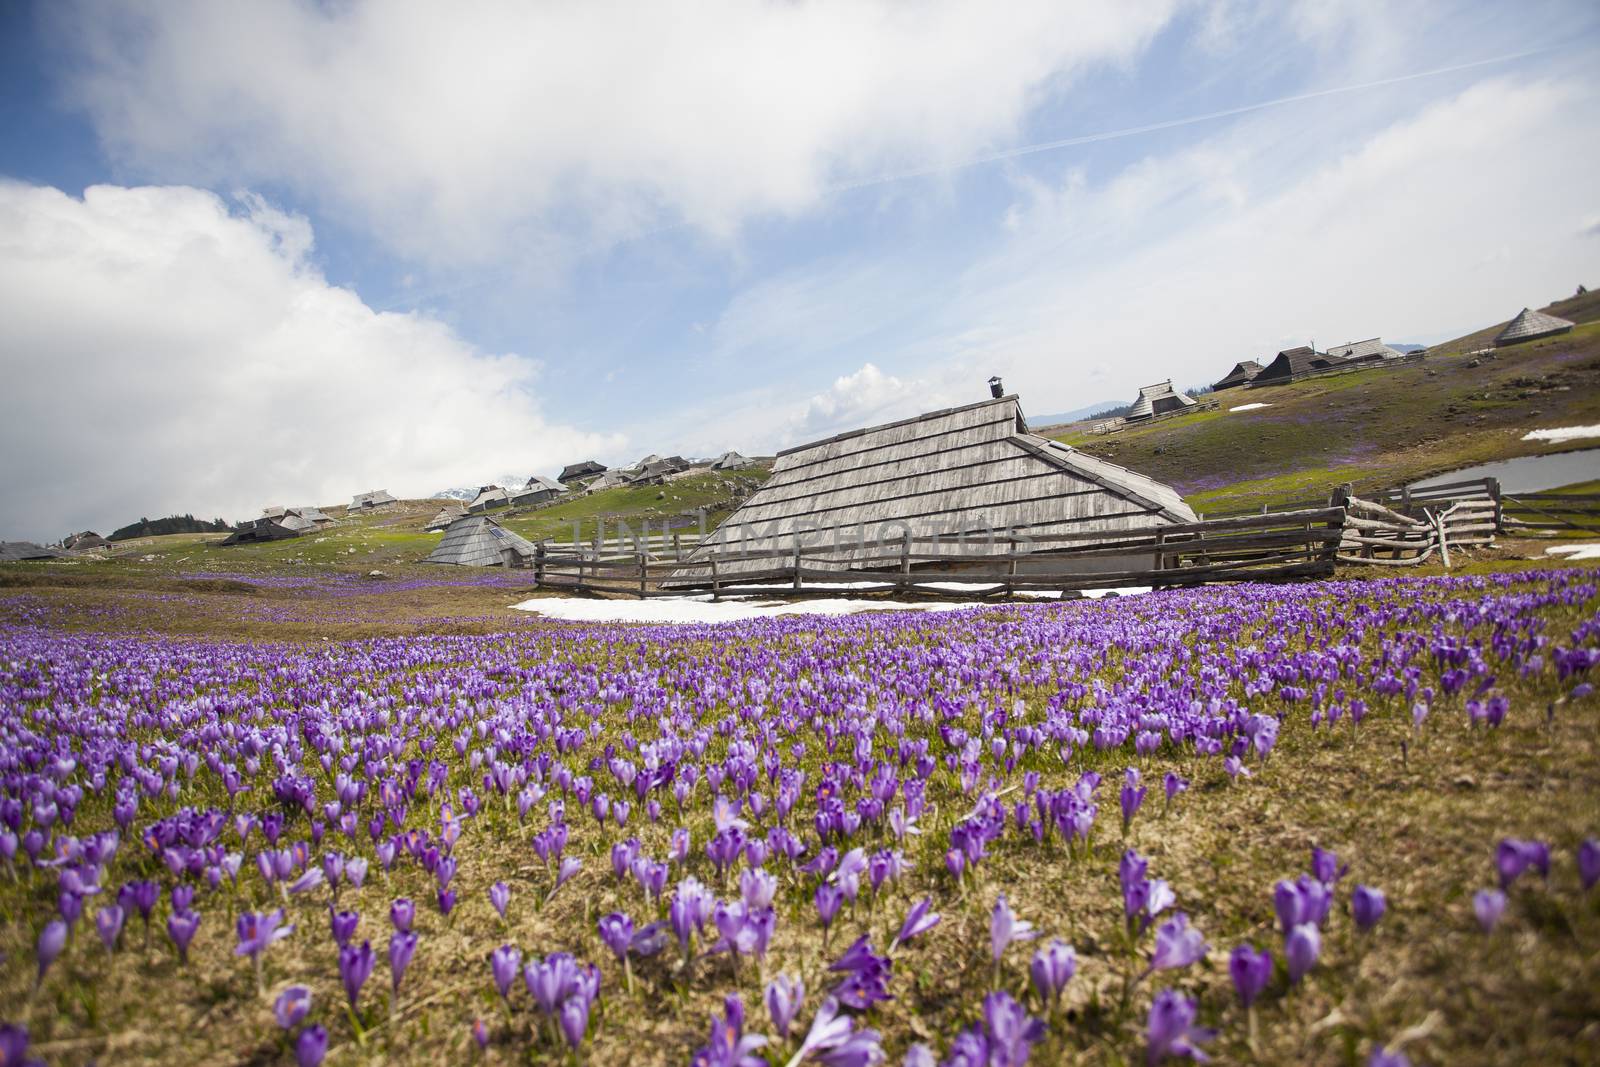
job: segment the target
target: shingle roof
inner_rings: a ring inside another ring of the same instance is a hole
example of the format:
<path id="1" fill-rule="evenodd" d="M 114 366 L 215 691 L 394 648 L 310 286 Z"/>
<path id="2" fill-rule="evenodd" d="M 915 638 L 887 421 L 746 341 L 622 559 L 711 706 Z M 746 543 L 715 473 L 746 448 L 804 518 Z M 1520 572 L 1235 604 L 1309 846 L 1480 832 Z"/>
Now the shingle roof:
<path id="1" fill-rule="evenodd" d="M 396 499 L 384 490 L 378 490 L 359 494 L 353 498 L 351 508 L 356 509 L 379 506 L 396 502 Z"/>
<path id="2" fill-rule="evenodd" d="M 1404 354 L 1384 344 L 1379 337 L 1365 340 L 1352 342 L 1329 347 L 1326 354 L 1330 359 L 1346 360 L 1400 359 Z"/>
<path id="3" fill-rule="evenodd" d="M 12 562 L 63 557 L 62 551 L 43 547 L 31 542 L 0 542 L 0 562 Z"/>
<path id="4" fill-rule="evenodd" d="M 1567 332 L 1575 326 L 1573 322 L 1525 307 L 1494 339 L 1495 345 L 1506 345 Z"/>
<path id="5" fill-rule="evenodd" d="M 685 576 L 707 573 L 710 553 L 791 547 L 796 534 L 821 529 L 832 547 L 831 531 L 843 530 L 844 544 L 828 553 L 860 567 L 882 556 L 883 549 L 850 547 L 851 541 L 896 537 L 909 526 L 914 536 L 952 535 L 980 524 L 1033 537 L 1194 521 L 1195 515 L 1173 488 L 1029 432 L 1015 396 L 1009 396 L 842 434 L 779 453 L 768 480 L 705 540 L 690 559 Z M 771 561 L 728 562 L 722 574 L 762 570 Z"/>
<path id="6" fill-rule="evenodd" d="M 492 519 L 482 515 L 467 515 L 451 523 L 440 542 L 423 562 L 469 566 L 501 566 L 509 559 L 514 563 L 531 558 L 537 547 L 518 535 L 505 529 Z"/>
<path id="7" fill-rule="evenodd" d="M 1214 385 L 1213 389 L 1223 389 L 1241 385 L 1253 379 L 1264 368 L 1254 360 L 1247 360 L 1235 364 L 1232 370 Z"/>
<path id="8" fill-rule="evenodd" d="M 1170 379 L 1150 386 L 1141 387 L 1139 396 L 1125 417 L 1129 419 L 1143 418 L 1168 410 L 1196 405 L 1196 401 L 1181 392 L 1174 390 Z"/>
<path id="9" fill-rule="evenodd" d="M 562 482 L 587 477 L 605 472 L 607 468 L 598 462 L 590 460 L 567 465 L 562 471 L 557 480 Z"/>

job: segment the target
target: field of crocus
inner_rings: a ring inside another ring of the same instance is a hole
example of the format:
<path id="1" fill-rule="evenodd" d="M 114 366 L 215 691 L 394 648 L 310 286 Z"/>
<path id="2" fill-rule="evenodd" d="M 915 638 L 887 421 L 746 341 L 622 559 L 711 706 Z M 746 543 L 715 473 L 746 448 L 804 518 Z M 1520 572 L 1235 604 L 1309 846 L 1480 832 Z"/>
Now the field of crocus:
<path id="1" fill-rule="evenodd" d="M 1229 1062 L 1419 1064 L 1591 1062 L 1600 1043 L 1600 887 L 1600 570 L 1214 588 L 1096 601 L 670 627 L 514 625 L 498 633 L 417 633 L 350 640 L 276 639 L 270 617 L 250 636 L 200 637 L 141 628 L 133 600 L 84 630 L 32 595 L 11 598 L 0 618 L 0 1063 L 663 1063 L 800 1065 Z"/>

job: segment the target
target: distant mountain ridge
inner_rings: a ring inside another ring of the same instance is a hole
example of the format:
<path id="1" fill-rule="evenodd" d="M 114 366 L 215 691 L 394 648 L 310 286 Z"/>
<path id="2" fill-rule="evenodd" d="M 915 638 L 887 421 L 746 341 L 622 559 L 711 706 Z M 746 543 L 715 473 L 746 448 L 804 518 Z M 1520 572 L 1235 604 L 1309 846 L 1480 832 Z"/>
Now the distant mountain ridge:
<path id="1" fill-rule="evenodd" d="M 1028 416 L 1029 424 L 1042 427 L 1073 422 L 1110 409 L 1127 406 L 1128 402 L 1122 399 L 1105 400 L 1063 413 Z"/>

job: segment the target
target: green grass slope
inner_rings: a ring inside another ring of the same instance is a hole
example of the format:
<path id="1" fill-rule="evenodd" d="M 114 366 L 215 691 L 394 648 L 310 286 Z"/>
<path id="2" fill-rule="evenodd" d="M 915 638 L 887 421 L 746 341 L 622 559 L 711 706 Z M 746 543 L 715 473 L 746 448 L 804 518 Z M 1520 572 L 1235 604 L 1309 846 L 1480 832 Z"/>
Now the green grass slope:
<path id="1" fill-rule="evenodd" d="M 1080 424 L 1056 435 L 1063 442 L 1174 485 L 1197 511 L 1218 514 L 1313 499 L 1348 480 L 1358 492 L 1385 489 L 1473 464 L 1594 446 L 1594 440 L 1555 445 L 1520 439 L 1529 429 L 1600 423 L 1600 294 L 1591 293 L 1554 304 L 1544 310 L 1580 323 L 1571 333 L 1478 355 L 1504 323 L 1435 347 L 1422 362 L 1397 369 L 1374 369 L 1275 387 L 1225 391 L 1221 409 L 1099 437 Z M 1255 402 L 1271 406 L 1237 413 L 1231 408 Z"/>

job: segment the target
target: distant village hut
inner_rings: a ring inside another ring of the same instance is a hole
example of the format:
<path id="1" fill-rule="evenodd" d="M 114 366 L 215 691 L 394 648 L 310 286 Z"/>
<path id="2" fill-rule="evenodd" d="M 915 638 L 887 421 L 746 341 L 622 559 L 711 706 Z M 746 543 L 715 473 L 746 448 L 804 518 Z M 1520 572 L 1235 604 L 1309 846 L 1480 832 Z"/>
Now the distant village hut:
<path id="1" fill-rule="evenodd" d="M 1280 351 L 1272 362 L 1254 376 L 1249 384 L 1253 387 L 1268 385 L 1282 385 L 1329 368 L 1337 361 L 1330 361 L 1326 355 L 1309 346 L 1300 346 L 1292 349 Z"/>
<path id="2" fill-rule="evenodd" d="M 275 518 L 263 517 L 241 523 L 221 544 L 227 546 L 248 543 L 270 542 L 298 537 L 316 528 L 315 524 L 287 510 L 283 515 Z"/>
<path id="3" fill-rule="evenodd" d="M 728 471 L 745 469 L 754 465 L 754 461 L 735 451 L 729 451 L 724 453 L 711 463 L 711 469 L 718 471 Z"/>
<path id="4" fill-rule="evenodd" d="M 457 502 L 452 502 L 445 505 L 423 528 L 425 532 L 435 532 L 444 530 L 458 519 L 466 515 L 466 509 L 464 504 Z"/>
<path id="5" fill-rule="evenodd" d="M 1330 347 L 1325 354 L 1330 361 L 1350 363 L 1364 363 L 1403 359 L 1405 354 L 1384 344 L 1379 337 L 1365 340 L 1347 343 Z"/>
<path id="6" fill-rule="evenodd" d="M 1563 334 L 1572 330 L 1575 324 L 1571 321 L 1524 307 L 1522 311 L 1507 324 L 1494 339 L 1495 346 L 1508 346 L 1531 340 Z"/>
<path id="7" fill-rule="evenodd" d="M 558 481 L 538 475 L 531 475 L 520 489 L 508 491 L 510 503 L 517 506 L 526 506 L 550 502 L 569 492 L 567 487 Z"/>
<path id="8" fill-rule="evenodd" d="M 69 536 L 63 540 L 62 547 L 67 550 L 75 552 L 82 552 L 110 548 L 110 541 L 93 531 L 84 531 Z"/>
<path id="9" fill-rule="evenodd" d="M 531 566 L 537 550 L 535 545 L 524 538 L 506 529 L 493 519 L 483 515 L 466 515 L 451 523 L 440 542 L 423 562 L 464 566 L 522 568 Z"/>
<path id="10" fill-rule="evenodd" d="M 1180 391 L 1175 390 L 1170 379 L 1163 382 L 1141 388 L 1139 396 L 1129 411 L 1124 417 L 1129 422 L 1140 420 L 1171 412 L 1183 410 L 1195 406 L 1197 401 Z"/>
<path id="11" fill-rule="evenodd" d="M 467 506 L 468 513 L 477 514 L 508 506 L 510 502 L 508 494 L 503 488 L 496 485 L 487 485 L 479 488 L 478 492 Z"/>
<path id="12" fill-rule="evenodd" d="M 771 558 L 737 559 L 740 553 L 793 550 L 799 540 L 818 555 L 805 566 L 831 570 L 872 570 L 896 565 L 901 555 L 893 540 L 939 541 L 982 567 L 986 556 L 1011 554 L 1022 540 L 1092 534 L 1078 545 L 1130 531 L 1197 520 L 1193 512 L 1172 487 L 1029 432 L 1016 396 L 1007 396 L 838 435 L 779 453 L 767 480 L 698 547 L 667 585 L 706 580 L 714 555 L 722 579 L 761 572 L 781 562 Z M 1079 560 L 1071 566 L 1085 573 L 1151 567 L 1154 557 L 1109 555 Z M 1066 556 L 1050 563 L 1046 541 L 1023 570 L 1060 569 Z"/>
<path id="13" fill-rule="evenodd" d="M 566 465 L 556 480 L 565 485 L 584 482 L 603 474 L 607 471 L 606 466 L 595 461 L 591 460 Z"/>
<path id="14" fill-rule="evenodd" d="M 286 508 L 284 513 L 296 516 L 318 528 L 322 528 L 336 524 L 336 520 L 316 507 L 312 506 Z"/>
<path id="15" fill-rule="evenodd" d="M 44 547 L 32 542 L 0 542 L 0 562 L 16 562 L 61 558 L 64 554 L 61 550 Z"/>
<path id="16" fill-rule="evenodd" d="M 397 499 L 384 490 L 378 490 L 356 495 L 348 510 L 352 512 L 374 511 L 397 503 Z"/>
<path id="17" fill-rule="evenodd" d="M 1217 391 L 1243 386 L 1251 382 L 1263 369 L 1262 365 L 1253 360 L 1247 360 L 1235 364 L 1232 370 L 1214 384 L 1213 389 Z"/>

